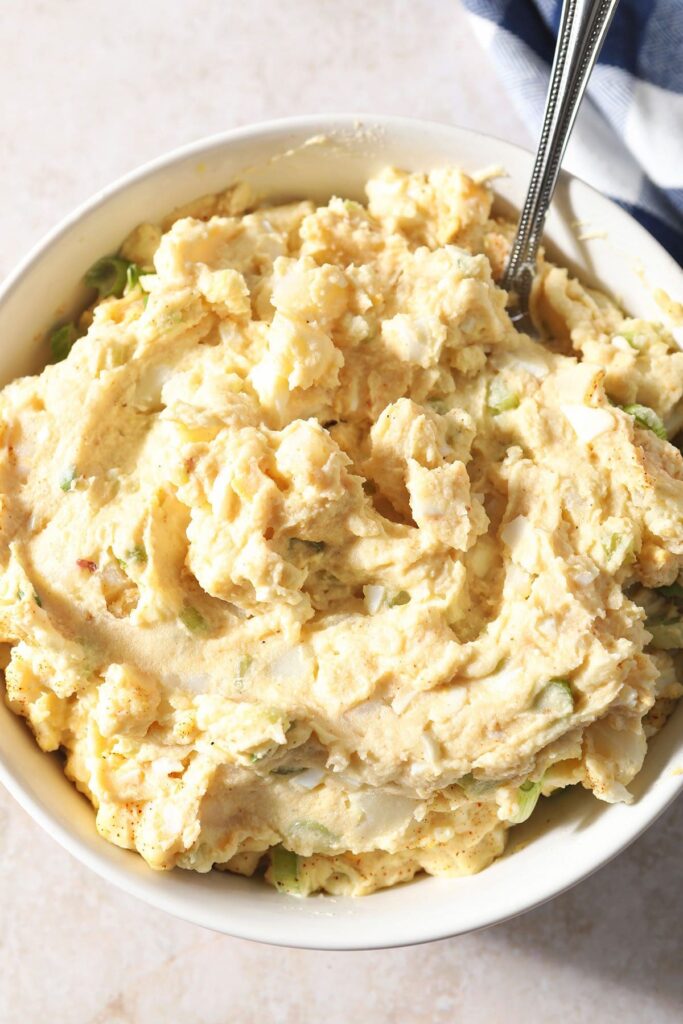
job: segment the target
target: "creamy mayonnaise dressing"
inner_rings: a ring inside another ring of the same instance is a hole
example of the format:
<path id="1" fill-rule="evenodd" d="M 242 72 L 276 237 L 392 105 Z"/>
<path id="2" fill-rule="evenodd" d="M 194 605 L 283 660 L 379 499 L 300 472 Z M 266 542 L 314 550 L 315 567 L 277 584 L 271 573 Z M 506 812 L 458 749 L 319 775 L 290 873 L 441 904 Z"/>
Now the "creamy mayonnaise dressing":
<path id="1" fill-rule="evenodd" d="M 307 202 L 244 213 L 245 191 L 205 200 L 162 228 L 144 224 L 124 243 L 122 254 L 137 265 L 120 297 L 106 297 L 82 318 L 86 331 L 63 361 L 9 385 L 0 395 L 0 626 L 9 706 L 27 718 L 43 750 L 64 750 L 68 777 L 94 802 L 99 832 L 117 845 L 137 849 L 152 867 L 222 868 L 250 875 L 264 862 L 268 881 L 291 891 L 367 892 L 426 872 L 452 875 L 480 870 L 502 852 L 508 827 L 529 816 L 539 796 L 578 782 L 606 801 L 629 800 L 627 786 L 642 765 L 648 735 L 663 722 L 680 690 L 675 671 L 680 625 L 675 583 L 683 563 L 683 464 L 679 451 L 659 435 L 681 427 L 683 353 L 666 327 L 626 318 L 614 304 L 542 261 L 533 306 L 548 338 L 542 346 L 514 331 L 497 285 L 513 228 L 491 217 L 491 192 L 455 169 L 424 175 L 387 170 L 368 183 L 368 206 L 335 198 L 319 209 Z"/>

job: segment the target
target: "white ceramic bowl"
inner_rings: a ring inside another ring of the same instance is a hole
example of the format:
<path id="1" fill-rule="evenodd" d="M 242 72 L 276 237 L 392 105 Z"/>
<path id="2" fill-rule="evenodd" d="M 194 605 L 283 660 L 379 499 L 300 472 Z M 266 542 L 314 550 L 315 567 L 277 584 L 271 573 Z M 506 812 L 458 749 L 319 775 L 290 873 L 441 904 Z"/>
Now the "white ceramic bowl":
<path id="1" fill-rule="evenodd" d="M 507 854 L 481 874 L 459 879 L 425 879 L 358 899 L 321 896 L 302 900 L 283 895 L 261 883 L 224 873 L 152 872 L 137 854 L 116 848 L 96 835 L 92 808 L 64 777 L 57 758 L 40 752 L 23 722 L 0 704 L 0 779 L 38 823 L 81 861 L 124 890 L 182 918 L 229 934 L 273 943 L 327 949 L 359 949 L 415 943 L 471 931 L 514 916 L 558 894 L 609 860 L 648 827 L 683 787 L 683 705 L 652 743 L 644 768 L 632 788 L 637 800 L 630 806 L 601 804 L 585 792 L 567 791 L 541 802 L 530 822 L 512 831 Z M 249 179 L 262 194 L 276 198 L 310 197 L 325 201 L 332 193 L 361 198 L 366 177 L 386 164 L 421 170 L 452 162 L 470 171 L 502 164 L 511 176 L 496 183 L 502 204 L 520 205 L 532 162 L 527 152 L 495 139 L 443 125 L 391 118 L 333 116 L 288 120 L 242 129 L 193 144 L 142 168 L 97 195 L 68 218 L 28 255 L 0 292 L 0 383 L 39 368 L 45 357 L 44 333 L 58 317 L 76 311 L 84 295 L 79 279 L 97 257 L 113 250 L 139 221 L 158 218 L 195 196 L 222 189 L 236 177 Z M 620 297 L 631 313 L 657 315 L 647 284 L 657 284 L 683 300 L 683 273 L 661 247 L 623 211 L 579 180 L 564 175 L 546 230 L 554 255 L 582 276 Z M 27 853 L 26 871 L 40 870 Z"/>

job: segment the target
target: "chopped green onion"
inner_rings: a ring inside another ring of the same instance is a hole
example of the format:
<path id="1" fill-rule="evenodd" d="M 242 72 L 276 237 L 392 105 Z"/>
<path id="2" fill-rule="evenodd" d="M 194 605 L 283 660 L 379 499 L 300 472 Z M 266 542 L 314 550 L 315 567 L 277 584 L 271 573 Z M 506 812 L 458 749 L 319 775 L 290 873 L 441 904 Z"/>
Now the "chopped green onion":
<path id="1" fill-rule="evenodd" d="M 182 322 L 183 320 L 183 311 L 179 309 L 175 309 L 167 312 L 163 319 L 163 326 L 169 328 Z"/>
<path id="2" fill-rule="evenodd" d="M 518 799 L 517 808 L 512 817 L 508 819 L 511 824 L 521 824 L 529 818 L 533 811 L 536 805 L 541 792 L 542 781 L 535 782 L 528 780 L 518 788 Z"/>
<path id="3" fill-rule="evenodd" d="M 253 662 L 253 657 L 246 655 L 239 659 L 237 667 L 237 673 L 234 680 L 237 691 L 240 692 L 244 689 L 247 673 Z"/>
<path id="4" fill-rule="evenodd" d="M 100 299 L 112 296 L 118 297 L 122 296 L 128 280 L 128 271 L 132 265 L 130 261 L 114 256 L 105 256 L 96 261 L 84 276 L 84 284 L 97 290 Z"/>
<path id="5" fill-rule="evenodd" d="M 483 795 L 498 787 L 500 783 L 496 780 L 478 779 L 471 772 L 457 780 L 457 784 L 463 789 L 468 797 L 473 798 Z"/>
<path id="6" fill-rule="evenodd" d="M 574 708 L 574 697 L 571 686 L 566 679 L 555 678 L 550 680 L 544 688 L 538 695 L 534 703 L 534 710 L 543 712 L 550 711 L 563 715 L 570 714 Z"/>
<path id="7" fill-rule="evenodd" d="M 388 607 L 392 607 L 405 605 L 410 602 L 411 598 L 409 593 L 405 590 L 401 590 L 388 601 Z"/>
<path id="8" fill-rule="evenodd" d="M 75 466 L 72 466 L 67 469 L 62 477 L 61 477 L 59 485 L 61 490 L 66 493 L 72 490 L 77 477 L 77 471 Z"/>
<path id="9" fill-rule="evenodd" d="M 144 545 L 137 545 L 126 552 L 126 559 L 138 563 L 147 563 L 147 554 Z"/>
<path id="10" fill-rule="evenodd" d="M 289 727 L 289 722 L 285 717 L 282 709 L 276 706 L 271 706 L 263 709 L 263 712 L 266 720 L 273 724 L 283 722 L 283 726 L 286 721 L 285 732 Z"/>
<path id="11" fill-rule="evenodd" d="M 308 819 L 300 819 L 293 822 L 287 830 L 288 834 L 303 841 L 320 842 L 326 847 L 338 845 L 340 841 L 339 836 L 331 832 L 327 827 L 316 821 Z"/>
<path id="12" fill-rule="evenodd" d="M 124 293 L 122 294 L 126 294 L 138 287 L 143 291 L 146 303 L 148 295 L 141 280 L 141 276 L 155 273 L 154 268 L 142 267 L 135 263 L 131 262 L 126 269 L 126 279 Z"/>
<path id="13" fill-rule="evenodd" d="M 293 766 L 291 767 L 284 765 L 271 770 L 270 774 L 280 776 L 286 776 L 299 775 L 308 769 L 302 766 L 297 767 Z"/>
<path id="14" fill-rule="evenodd" d="M 249 755 L 249 759 L 250 763 L 254 764 L 259 762 L 263 760 L 271 754 L 276 748 L 271 745 L 266 748 L 266 749 L 259 752 L 254 752 Z"/>
<path id="15" fill-rule="evenodd" d="M 278 890 L 293 893 L 299 892 L 299 856 L 280 845 L 272 848 L 270 852 L 270 864 L 272 881 Z"/>
<path id="16" fill-rule="evenodd" d="M 675 650 L 683 648 L 683 620 L 671 620 L 667 621 L 647 620 L 646 627 L 652 635 L 651 645 L 657 649 L 664 650 Z"/>
<path id="17" fill-rule="evenodd" d="M 187 629 L 191 632 L 199 632 L 204 630 L 208 627 L 206 621 L 198 610 L 191 605 L 186 604 L 179 614 L 180 620 Z"/>
<path id="18" fill-rule="evenodd" d="M 617 532 L 615 532 L 610 534 L 608 539 L 605 543 L 603 540 L 603 547 L 605 554 L 609 557 L 616 553 L 621 543 L 622 543 L 623 535 Z"/>
<path id="19" fill-rule="evenodd" d="M 78 333 L 74 323 L 68 322 L 52 330 L 49 336 L 49 342 L 54 363 L 59 362 L 65 359 L 68 355 L 74 343 L 78 337 Z"/>
<path id="20" fill-rule="evenodd" d="M 625 412 L 633 417 L 637 425 L 644 429 L 648 429 L 655 433 L 660 439 L 667 440 L 667 434 L 663 423 L 659 416 L 650 408 L 646 406 L 638 404 L 630 404 L 619 407 Z"/>
<path id="21" fill-rule="evenodd" d="M 603 540 L 602 545 L 609 563 L 609 567 L 613 570 L 619 567 L 623 564 L 632 562 L 635 556 L 634 545 L 634 538 L 626 534 L 615 532 L 610 534 L 607 540 Z"/>
<path id="22" fill-rule="evenodd" d="M 358 213 L 363 218 L 366 216 L 366 208 L 358 201 L 347 199 L 342 199 L 342 205 L 345 211 L 350 214 Z"/>
<path id="23" fill-rule="evenodd" d="M 322 541 L 313 541 L 295 537 L 291 537 L 289 543 L 294 549 L 298 544 L 308 549 L 313 552 L 322 552 L 326 547 L 326 543 Z"/>
<path id="24" fill-rule="evenodd" d="M 517 408 L 519 405 L 519 396 L 515 393 L 510 391 L 500 375 L 493 378 L 488 386 L 487 406 L 490 412 L 495 416 L 503 412 Z"/>
<path id="25" fill-rule="evenodd" d="M 634 328 L 624 330 L 620 330 L 613 336 L 613 340 L 620 337 L 624 339 L 631 348 L 637 351 L 641 346 L 636 341 L 636 333 Z"/>
<path id="26" fill-rule="evenodd" d="M 683 601 L 683 586 L 677 583 L 674 583 L 669 585 L 656 588 L 656 593 L 669 598 L 678 603 Z"/>
<path id="27" fill-rule="evenodd" d="M 42 608 L 43 604 L 42 600 L 38 594 L 35 590 L 33 596 L 35 604 L 40 608 Z"/>
<path id="28" fill-rule="evenodd" d="M 126 281 L 124 293 L 134 290 L 139 285 L 140 273 L 140 269 L 136 263 L 130 263 L 126 271 Z"/>

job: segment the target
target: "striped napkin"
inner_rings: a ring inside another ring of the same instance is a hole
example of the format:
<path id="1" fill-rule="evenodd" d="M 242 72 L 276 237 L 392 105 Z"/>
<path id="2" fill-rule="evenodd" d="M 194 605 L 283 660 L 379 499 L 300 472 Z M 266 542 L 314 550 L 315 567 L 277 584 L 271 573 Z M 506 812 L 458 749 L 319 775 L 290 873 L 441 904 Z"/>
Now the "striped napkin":
<path id="1" fill-rule="evenodd" d="M 587 89 L 563 166 L 629 210 L 664 246 L 683 266 L 683 0 L 621 0 Z M 508 96 L 536 139 L 539 134 L 562 4 L 560 0 L 464 0 L 477 35 L 495 63 Z"/>

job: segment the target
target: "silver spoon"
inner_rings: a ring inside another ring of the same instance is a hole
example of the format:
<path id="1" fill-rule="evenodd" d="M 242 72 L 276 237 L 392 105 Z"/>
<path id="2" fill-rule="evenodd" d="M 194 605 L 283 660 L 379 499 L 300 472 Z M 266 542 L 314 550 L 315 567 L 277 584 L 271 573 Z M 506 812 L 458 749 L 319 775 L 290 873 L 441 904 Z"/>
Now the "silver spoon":
<path id="1" fill-rule="evenodd" d="M 546 217 L 556 186 L 564 153 L 585 89 L 619 0 L 564 0 L 559 31 L 546 102 L 543 125 L 529 187 L 501 286 L 511 293 L 509 311 L 517 330 L 534 335 L 535 331 L 529 311 L 529 302 L 537 255 Z"/>

